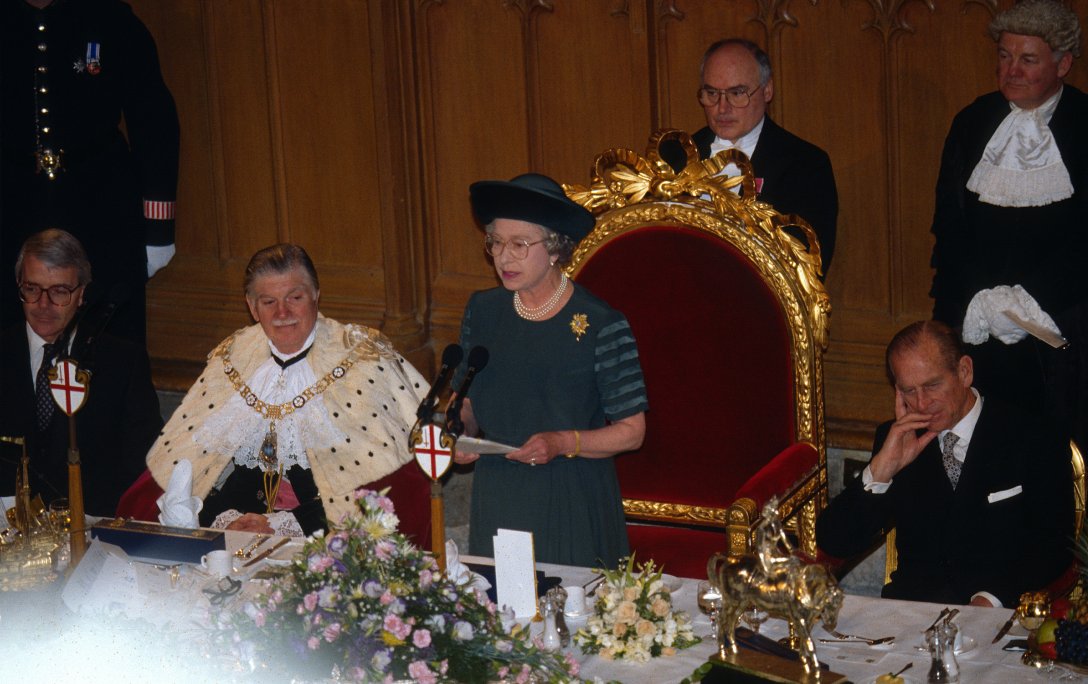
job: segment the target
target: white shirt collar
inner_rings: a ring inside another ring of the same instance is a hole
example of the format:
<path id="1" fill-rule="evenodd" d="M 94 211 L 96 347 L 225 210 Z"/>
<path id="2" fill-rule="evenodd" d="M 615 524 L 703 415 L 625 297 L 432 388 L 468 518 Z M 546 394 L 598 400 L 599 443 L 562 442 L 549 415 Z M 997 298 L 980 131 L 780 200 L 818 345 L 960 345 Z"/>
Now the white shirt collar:
<path id="1" fill-rule="evenodd" d="M 37 374 L 44 357 L 44 345 L 49 343 L 34 331 L 29 322 L 26 322 L 26 331 L 29 353 L 29 367 L 32 384 L 36 381 Z M 74 330 L 72 335 L 69 339 L 69 347 L 75 335 Z"/>
<path id="2" fill-rule="evenodd" d="M 763 127 L 765 116 L 749 131 L 734 142 L 720 138 L 716 136 L 711 145 L 710 157 L 723 150 L 735 147 L 741 151 L 750 158 L 753 154 Z"/>
<path id="3" fill-rule="evenodd" d="M 958 440 L 953 448 L 953 455 L 958 461 L 963 462 L 976 425 L 982 409 L 983 399 L 975 387 L 970 387 L 975 399 L 974 405 L 958 423 L 948 430 L 941 431 L 938 437 L 938 446 L 948 432 L 952 432 L 957 436 Z"/>
<path id="4" fill-rule="evenodd" d="M 299 350 L 289 354 L 285 354 L 276 348 L 271 339 L 268 339 L 268 344 L 272 355 L 278 358 L 282 361 L 285 361 L 295 356 L 309 348 L 314 342 L 316 335 L 316 320 L 314 326 L 304 343 Z"/>

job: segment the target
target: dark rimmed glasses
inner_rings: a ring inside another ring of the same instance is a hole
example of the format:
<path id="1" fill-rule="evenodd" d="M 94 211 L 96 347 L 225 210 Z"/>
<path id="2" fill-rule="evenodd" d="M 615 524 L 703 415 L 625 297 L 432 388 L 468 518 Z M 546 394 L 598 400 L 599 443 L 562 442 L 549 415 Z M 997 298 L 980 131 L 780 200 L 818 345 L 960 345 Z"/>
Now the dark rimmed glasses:
<path id="1" fill-rule="evenodd" d="M 18 288 L 20 300 L 25 303 L 32 304 L 37 303 L 41 298 L 42 294 L 46 293 L 50 302 L 57 306 L 66 306 L 71 303 L 73 294 L 82 286 L 71 287 L 64 285 L 55 285 L 45 288 L 33 283 L 25 282 L 19 284 Z"/>

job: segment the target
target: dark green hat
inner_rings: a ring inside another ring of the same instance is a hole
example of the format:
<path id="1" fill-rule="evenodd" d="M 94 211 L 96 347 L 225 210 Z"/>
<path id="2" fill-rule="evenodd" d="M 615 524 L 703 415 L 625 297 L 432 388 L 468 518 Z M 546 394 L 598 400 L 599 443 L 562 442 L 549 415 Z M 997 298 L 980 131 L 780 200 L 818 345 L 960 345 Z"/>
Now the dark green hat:
<path id="1" fill-rule="evenodd" d="M 490 180 L 474 182 L 470 187 L 470 197 L 473 210 L 478 220 L 485 225 L 498 218 L 518 219 L 540 225 L 571 238 L 576 242 L 584 238 L 595 225 L 595 219 L 591 213 L 567 197 L 560 185 L 550 178 L 541 174 L 527 173 L 506 181 Z"/>

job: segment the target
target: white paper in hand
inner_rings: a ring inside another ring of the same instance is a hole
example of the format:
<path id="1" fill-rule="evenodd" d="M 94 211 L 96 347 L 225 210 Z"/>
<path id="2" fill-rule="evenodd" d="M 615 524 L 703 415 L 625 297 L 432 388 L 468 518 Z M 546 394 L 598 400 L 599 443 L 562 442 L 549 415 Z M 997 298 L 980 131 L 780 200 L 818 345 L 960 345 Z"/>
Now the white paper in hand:
<path id="1" fill-rule="evenodd" d="M 192 529 L 199 527 L 198 514 L 202 508 L 204 502 L 198 497 L 192 496 L 192 466 L 190 461 L 182 458 L 175 467 L 165 491 L 156 501 L 160 511 L 159 520 L 162 525 Z"/>
<path id="2" fill-rule="evenodd" d="M 493 538 L 496 569 L 496 578 L 497 602 L 499 606 L 508 606 L 513 609 L 517 618 L 533 618 L 537 612 L 537 594 L 535 564 L 532 532 L 500 529 Z"/>

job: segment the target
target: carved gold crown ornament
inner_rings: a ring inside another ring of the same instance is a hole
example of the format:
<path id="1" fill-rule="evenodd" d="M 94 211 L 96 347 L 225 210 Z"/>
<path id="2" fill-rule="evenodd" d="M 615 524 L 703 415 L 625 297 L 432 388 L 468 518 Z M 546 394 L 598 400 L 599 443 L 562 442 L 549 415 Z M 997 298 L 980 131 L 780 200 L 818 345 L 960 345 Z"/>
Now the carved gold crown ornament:
<path id="1" fill-rule="evenodd" d="M 782 215 L 770 205 L 758 200 L 751 161 L 744 153 L 734 148 L 723 151 L 706 160 L 699 161 L 697 147 L 687 133 L 674 129 L 662 129 L 651 136 L 645 157 L 629 149 L 612 148 L 596 158 L 591 185 L 563 184 L 566 195 L 597 216 L 614 209 L 658 206 L 662 211 L 647 211 L 640 215 L 646 222 L 679 219 L 721 234 L 731 229 L 745 231 L 765 248 L 766 256 L 777 261 L 797 278 L 815 338 L 814 342 L 826 351 L 829 331 L 830 299 L 820 278 L 822 271 L 820 247 L 814 231 L 807 221 L 797 215 Z M 593 231 L 575 250 L 572 265 L 583 261 L 615 232 L 623 232 L 618 228 L 614 231 Z M 661 144 L 669 141 L 677 142 L 687 155 L 687 165 L 678 173 L 661 157 Z M 742 172 L 736 176 L 718 175 L 732 163 Z M 807 245 L 788 231 L 791 226 L 805 235 Z M 744 251 L 758 263 L 764 257 L 749 250 Z M 663 209 L 672 206 L 672 217 Z M 703 217 L 693 216 L 689 212 L 702 213 Z"/>
<path id="2" fill-rule="evenodd" d="M 830 298 L 821 280 L 822 265 L 819 241 L 812 227 L 798 215 L 783 215 L 759 198 L 751 160 L 739 150 L 728 149 L 702 161 L 689 134 L 668 128 L 651 135 L 645 155 L 629 149 L 611 148 L 596 157 L 589 185 L 563 184 L 566 194 L 597 217 L 597 226 L 576 247 L 566 271 L 574 279 L 593 255 L 616 237 L 654 225 L 675 226 L 714 235 L 743 253 L 781 305 L 792 340 L 792 365 L 795 414 L 795 441 L 811 443 L 819 455 L 819 465 L 781 496 L 779 511 L 788 526 L 798 534 L 803 552 L 815 554 L 815 516 L 826 503 L 825 439 L 823 425 L 823 356 L 829 341 Z M 760 518 L 757 502 L 742 497 L 726 508 L 667 501 L 653 501 L 625 498 L 622 502 L 628 518 L 656 522 L 725 528 L 731 554 L 739 554 L 752 547 L 754 525 Z M 666 145 L 678 145 L 688 163 L 676 172 L 661 154 Z M 732 164 L 740 174 L 722 174 Z"/>

